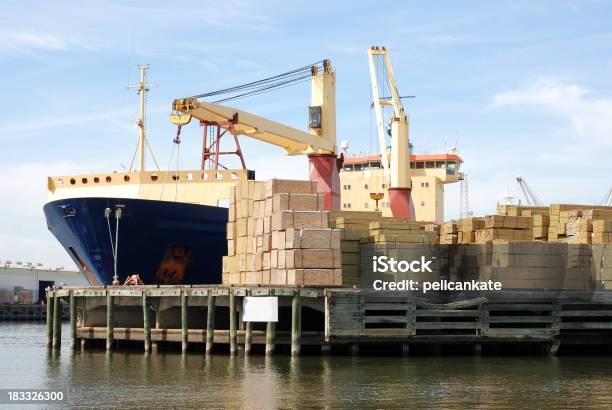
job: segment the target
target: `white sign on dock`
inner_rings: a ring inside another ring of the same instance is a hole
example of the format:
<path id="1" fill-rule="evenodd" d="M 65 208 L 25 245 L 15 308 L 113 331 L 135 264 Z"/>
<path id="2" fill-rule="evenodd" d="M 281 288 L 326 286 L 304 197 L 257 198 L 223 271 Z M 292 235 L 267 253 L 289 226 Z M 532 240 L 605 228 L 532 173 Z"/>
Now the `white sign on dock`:
<path id="1" fill-rule="evenodd" d="M 270 297 L 259 297 L 247 296 L 243 298 L 243 322 L 278 322 L 278 297 L 274 296 Z"/>

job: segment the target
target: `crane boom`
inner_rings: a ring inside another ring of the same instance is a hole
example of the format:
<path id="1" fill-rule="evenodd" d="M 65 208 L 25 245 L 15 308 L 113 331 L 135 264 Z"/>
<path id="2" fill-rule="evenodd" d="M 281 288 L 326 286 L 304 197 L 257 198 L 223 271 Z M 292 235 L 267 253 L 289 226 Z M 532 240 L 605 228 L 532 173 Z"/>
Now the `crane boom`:
<path id="1" fill-rule="evenodd" d="M 173 114 L 170 118 L 179 128 L 189 122 L 190 117 L 195 117 L 205 128 L 202 167 L 203 169 L 208 158 L 214 157 L 214 168 L 219 169 L 219 154 L 237 154 L 246 168 L 237 136 L 242 135 L 257 139 L 283 148 L 288 155 L 307 155 L 309 159 L 309 178 L 317 183 L 317 192 L 325 195 L 325 208 L 329 210 L 340 209 L 340 186 L 338 168 L 340 162 L 337 155 L 336 135 L 335 86 L 335 72 L 329 60 L 323 60 L 323 67 L 311 66 L 310 70 L 311 90 L 311 103 L 309 107 L 308 132 L 302 131 L 274 121 L 231 107 L 204 101 L 194 97 L 175 99 L 172 104 Z M 221 137 L 228 132 L 233 135 L 237 151 L 229 152 L 221 152 L 219 146 Z M 210 146 L 206 145 L 207 138 L 206 129 L 210 126 L 217 127 L 217 135 Z"/>
<path id="2" fill-rule="evenodd" d="M 245 135 L 283 148 L 288 155 L 311 154 L 336 154 L 335 75 L 333 68 L 329 60 L 324 60 L 322 73 L 316 66 L 311 68 L 311 98 L 309 132 L 302 131 L 274 121 L 231 107 L 205 101 L 192 97 L 177 99 L 173 101 L 172 108 L 175 113 L 188 114 L 202 122 L 213 123 L 219 123 L 232 122 L 234 131 L 239 135 Z"/>
<path id="3" fill-rule="evenodd" d="M 284 148 L 288 155 L 316 153 L 335 153 L 335 143 L 318 135 L 314 135 L 262 117 L 231 107 L 198 100 L 191 97 L 176 99 L 173 103 L 173 111 L 191 115 L 198 120 L 206 122 L 214 122 L 235 121 L 234 128 L 237 134 L 251 137 Z"/>
<path id="4" fill-rule="evenodd" d="M 522 176 L 517 176 L 516 179 L 523 194 L 529 206 L 542 206 L 542 202 L 532 189 L 529 186 L 525 180 Z"/>

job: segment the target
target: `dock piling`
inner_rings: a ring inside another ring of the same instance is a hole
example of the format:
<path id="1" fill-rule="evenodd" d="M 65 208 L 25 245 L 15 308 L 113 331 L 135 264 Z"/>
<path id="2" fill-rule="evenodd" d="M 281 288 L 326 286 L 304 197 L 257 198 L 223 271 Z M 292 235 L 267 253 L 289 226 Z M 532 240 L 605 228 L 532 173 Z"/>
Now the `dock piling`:
<path id="1" fill-rule="evenodd" d="M 46 296 L 47 296 L 46 307 L 47 332 L 47 344 L 49 347 L 52 346 L 53 340 L 53 322 L 54 318 L 53 311 L 54 300 L 53 295 L 51 291 L 47 291 Z"/>
<path id="2" fill-rule="evenodd" d="M 106 350 L 108 351 L 112 350 L 112 347 L 114 335 L 114 314 L 113 305 L 114 301 L 110 291 L 107 290 L 107 316 L 106 320 L 107 327 Z"/>
<path id="3" fill-rule="evenodd" d="M 408 357 L 410 354 L 410 344 L 406 342 L 401 344 L 402 352 L 401 352 L 403 357 Z"/>
<path id="4" fill-rule="evenodd" d="M 207 320 L 206 341 L 206 345 L 205 350 L 206 354 L 210 354 L 213 350 L 214 338 L 214 330 L 215 308 L 215 297 L 209 289 L 208 293 L 207 306 Z"/>
<path id="5" fill-rule="evenodd" d="M 298 356 L 300 352 L 301 344 L 301 306 L 300 291 L 298 290 L 294 292 L 292 302 L 292 317 L 291 340 L 291 356 Z"/>
<path id="6" fill-rule="evenodd" d="M 143 292 L 142 295 L 143 317 L 143 322 L 144 344 L 144 348 L 145 352 L 149 352 L 151 349 L 151 331 L 149 315 L 149 307 L 148 296 L 146 292 Z"/>
<path id="7" fill-rule="evenodd" d="M 229 298 L 229 319 L 230 333 L 229 331 L 230 337 L 230 354 L 235 355 L 237 351 L 237 332 L 236 309 L 236 298 L 233 292 L 230 289 Z"/>
<path id="8" fill-rule="evenodd" d="M 76 350 L 77 346 L 77 315 L 76 298 L 72 290 L 69 292 L 70 312 L 70 316 L 71 338 L 71 348 Z"/>
<path id="9" fill-rule="evenodd" d="M 245 332 L 244 353 L 246 357 L 250 354 L 252 346 L 252 322 L 246 322 L 245 325 Z M 251 291 L 249 289 L 246 293 L 248 297 L 249 296 L 251 295 Z"/>
<path id="10" fill-rule="evenodd" d="M 332 351 L 331 346 L 331 344 L 327 342 L 323 342 L 320 347 L 321 351 L 321 355 L 326 356 L 331 355 Z"/>
<path id="11" fill-rule="evenodd" d="M 267 322 L 266 331 L 266 339 L 265 354 L 269 356 L 273 354 L 275 349 L 276 324 L 276 322 Z"/>
<path id="12" fill-rule="evenodd" d="M 182 342 L 181 346 L 183 352 L 186 352 L 188 348 L 188 297 L 184 289 L 181 293 L 181 338 Z"/>
<path id="13" fill-rule="evenodd" d="M 53 337 L 52 346 L 55 348 L 59 348 L 61 345 L 61 319 L 62 321 L 61 314 L 61 298 L 54 294 L 53 301 Z"/>

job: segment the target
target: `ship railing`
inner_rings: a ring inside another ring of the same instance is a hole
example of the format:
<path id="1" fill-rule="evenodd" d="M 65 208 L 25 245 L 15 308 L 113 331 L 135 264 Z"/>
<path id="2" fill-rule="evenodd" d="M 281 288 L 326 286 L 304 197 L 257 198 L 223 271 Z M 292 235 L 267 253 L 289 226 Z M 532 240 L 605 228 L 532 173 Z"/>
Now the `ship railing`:
<path id="1" fill-rule="evenodd" d="M 185 171 L 156 171 L 134 172 L 123 173 L 117 172 L 105 174 L 96 174 L 65 176 L 53 176 L 48 178 L 48 187 L 51 192 L 58 188 L 75 187 L 113 185 L 136 184 L 193 183 L 199 183 L 203 182 L 212 183 L 220 183 L 237 182 L 248 179 L 253 179 L 252 175 L 252 171 L 244 170 L 189 170 Z"/>

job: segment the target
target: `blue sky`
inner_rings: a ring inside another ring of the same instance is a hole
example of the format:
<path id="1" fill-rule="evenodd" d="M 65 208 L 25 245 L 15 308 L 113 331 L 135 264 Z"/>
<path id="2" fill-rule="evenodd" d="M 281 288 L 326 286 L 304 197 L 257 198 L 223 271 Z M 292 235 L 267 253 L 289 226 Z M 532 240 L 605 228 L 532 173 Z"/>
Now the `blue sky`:
<path id="1" fill-rule="evenodd" d="M 369 153 L 372 145 L 370 90 L 366 50 L 371 44 L 389 47 L 401 95 L 417 95 L 406 103 L 410 118 L 410 136 L 417 152 L 437 152 L 457 143 L 469 177 L 471 207 L 478 216 L 493 212 L 498 196 L 508 189 L 516 191 L 515 175 L 522 174 L 544 202 L 598 203 L 612 183 L 610 161 L 612 145 L 612 3 L 600 1 L 481 1 L 401 2 L 378 7 L 375 2 L 230 1 L 169 2 L 152 1 L 54 2 L 6 1 L 0 7 L 0 85 L 3 97 L 0 101 L 0 180 L 4 197 L 0 204 L 0 259 L 18 259 L 55 264 L 71 263 L 46 229 L 41 209 L 46 197 L 46 175 L 113 170 L 129 164 L 138 134 L 131 123 L 137 115 L 138 97 L 125 86 L 137 83 L 136 64 L 151 64 L 150 82 L 157 85 L 149 94 L 149 138 L 162 167 L 167 169 L 174 129 L 166 119 L 173 99 L 251 81 L 329 57 L 337 71 L 337 138 L 349 140 L 352 153 Z M 305 128 L 309 92 L 308 83 L 235 103 L 239 107 L 299 128 Z M 305 159 L 284 157 L 280 149 L 244 139 L 247 164 L 262 179 L 277 175 L 280 168 L 287 177 L 306 178 Z M 194 124 L 184 132 L 181 168 L 197 168 L 200 131 Z M 446 189 L 447 218 L 458 216 L 459 186 Z"/>

